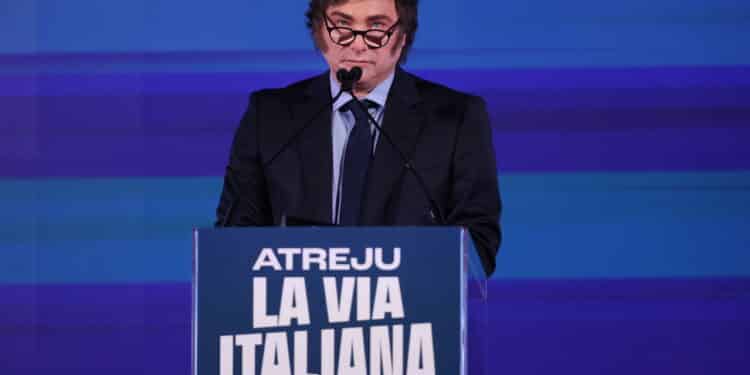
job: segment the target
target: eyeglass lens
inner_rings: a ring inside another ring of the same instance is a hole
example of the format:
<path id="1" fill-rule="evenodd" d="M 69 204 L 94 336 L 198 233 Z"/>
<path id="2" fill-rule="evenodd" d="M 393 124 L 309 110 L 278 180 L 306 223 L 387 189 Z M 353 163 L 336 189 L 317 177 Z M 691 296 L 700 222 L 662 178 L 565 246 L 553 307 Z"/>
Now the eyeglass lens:
<path id="1" fill-rule="evenodd" d="M 332 29 L 330 32 L 333 41 L 338 44 L 345 45 L 352 43 L 356 37 L 357 34 L 362 34 L 364 40 L 367 45 L 374 47 L 381 47 L 386 44 L 388 40 L 388 36 L 387 32 L 379 30 L 369 30 L 364 32 L 356 33 L 351 29 L 338 27 Z"/>

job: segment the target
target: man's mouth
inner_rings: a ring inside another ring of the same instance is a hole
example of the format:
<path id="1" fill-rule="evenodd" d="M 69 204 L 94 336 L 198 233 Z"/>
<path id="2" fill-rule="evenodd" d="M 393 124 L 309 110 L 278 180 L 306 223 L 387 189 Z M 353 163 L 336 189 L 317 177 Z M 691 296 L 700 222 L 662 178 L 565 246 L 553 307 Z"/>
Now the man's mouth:
<path id="1" fill-rule="evenodd" d="M 365 60 L 343 60 L 343 63 L 348 64 L 372 64 L 372 62 Z"/>

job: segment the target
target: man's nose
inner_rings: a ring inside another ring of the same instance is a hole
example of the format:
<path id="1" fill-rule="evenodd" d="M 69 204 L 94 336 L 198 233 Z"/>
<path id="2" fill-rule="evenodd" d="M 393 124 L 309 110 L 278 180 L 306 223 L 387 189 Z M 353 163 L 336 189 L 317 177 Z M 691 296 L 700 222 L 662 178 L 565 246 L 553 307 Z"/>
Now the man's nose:
<path id="1" fill-rule="evenodd" d="M 369 47 L 367 45 L 364 40 L 365 36 L 361 34 L 360 35 L 356 35 L 354 40 L 350 46 L 350 47 L 358 52 L 362 52 L 366 51 Z"/>

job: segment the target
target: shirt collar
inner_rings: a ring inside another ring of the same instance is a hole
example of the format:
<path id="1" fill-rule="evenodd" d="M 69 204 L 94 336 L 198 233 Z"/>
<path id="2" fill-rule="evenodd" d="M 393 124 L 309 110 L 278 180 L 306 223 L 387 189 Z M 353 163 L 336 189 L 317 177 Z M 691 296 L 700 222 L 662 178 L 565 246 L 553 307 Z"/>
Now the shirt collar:
<path id="1" fill-rule="evenodd" d="M 370 100 L 378 104 L 381 109 L 385 107 L 388 95 L 389 92 L 395 77 L 395 70 L 380 83 L 364 98 L 361 100 Z M 337 111 L 344 105 L 350 101 L 352 97 L 348 92 L 344 92 L 333 105 L 333 112 Z M 333 74 L 329 74 L 331 96 L 334 97 L 340 91 L 340 82 L 335 78 Z"/>

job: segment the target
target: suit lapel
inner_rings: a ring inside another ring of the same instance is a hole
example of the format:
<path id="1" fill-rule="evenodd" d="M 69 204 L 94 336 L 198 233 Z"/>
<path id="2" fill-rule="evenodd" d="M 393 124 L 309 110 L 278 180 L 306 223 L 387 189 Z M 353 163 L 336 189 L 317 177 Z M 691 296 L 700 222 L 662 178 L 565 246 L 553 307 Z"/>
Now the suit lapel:
<path id="1" fill-rule="evenodd" d="M 409 160 L 412 156 L 418 137 L 424 125 L 424 116 L 418 109 L 419 95 L 413 78 L 397 67 L 396 75 L 388 96 L 382 127 L 393 141 L 398 149 L 405 153 Z M 388 140 L 385 135 L 381 134 L 377 142 L 376 150 L 373 162 L 370 168 L 363 207 L 363 225 L 384 225 L 386 206 L 395 185 L 405 170 L 403 161 L 398 152 Z"/>
<path id="2" fill-rule="evenodd" d="M 331 99 L 328 72 L 313 79 L 304 92 L 304 99 L 300 101 L 293 107 L 294 121 L 302 126 L 313 118 L 312 122 L 300 137 L 297 147 L 300 164 L 302 168 L 302 182 L 301 197 L 299 197 L 296 212 L 289 212 L 289 215 L 319 222 L 331 222 L 332 165 L 331 106 L 318 113 Z"/>

